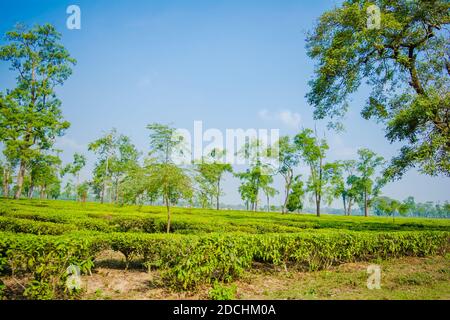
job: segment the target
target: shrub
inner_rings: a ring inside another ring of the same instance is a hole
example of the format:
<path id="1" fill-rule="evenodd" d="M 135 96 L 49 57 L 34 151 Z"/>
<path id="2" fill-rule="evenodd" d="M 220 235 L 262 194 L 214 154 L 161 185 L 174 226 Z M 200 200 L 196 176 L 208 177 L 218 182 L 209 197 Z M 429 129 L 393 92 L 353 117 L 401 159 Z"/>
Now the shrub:
<path id="1" fill-rule="evenodd" d="M 232 300 L 236 299 L 236 295 L 237 289 L 236 285 L 226 286 L 216 281 L 211 289 L 208 294 L 209 299 L 214 300 Z"/>
<path id="2" fill-rule="evenodd" d="M 5 217 L 0 217 L 0 231 L 8 231 L 18 233 L 24 233 L 48 235 L 60 235 L 67 232 L 75 230 L 75 227 L 70 225 L 58 224 L 50 222 L 45 222 L 35 221 L 23 219 L 17 219 Z"/>

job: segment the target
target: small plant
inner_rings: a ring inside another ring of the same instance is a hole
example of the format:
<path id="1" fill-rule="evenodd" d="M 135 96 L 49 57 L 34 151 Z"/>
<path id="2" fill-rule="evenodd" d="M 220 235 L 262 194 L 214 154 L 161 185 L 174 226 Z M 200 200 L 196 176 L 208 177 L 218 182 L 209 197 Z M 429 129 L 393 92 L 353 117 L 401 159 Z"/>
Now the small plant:
<path id="1" fill-rule="evenodd" d="M 49 300 L 54 298 L 54 293 L 49 283 L 42 281 L 41 281 L 34 280 L 29 283 L 24 292 L 24 296 L 32 300 Z"/>
<path id="2" fill-rule="evenodd" d="M 103 295 L 103 293 L 102 289 L 96 289 L 95 292 L 95 299 L 102 299 Z"/>
<path id="3" fill-rule="evenodd" d="M 6 287 L 3 282 L 4 281 L 0 280 L 0 300 L 2 300 L 4 295 L 4 291 Z"/>
<path id="4" fill-rule="evenodd" d="M 232 300 L 236 299 L 236 296 L 237 288 L 235 284 L 228 286 L 226 286 L 216 281 L 213 285 L 212 289 L 209 292 L 209 298 L 212 300 Z"/>

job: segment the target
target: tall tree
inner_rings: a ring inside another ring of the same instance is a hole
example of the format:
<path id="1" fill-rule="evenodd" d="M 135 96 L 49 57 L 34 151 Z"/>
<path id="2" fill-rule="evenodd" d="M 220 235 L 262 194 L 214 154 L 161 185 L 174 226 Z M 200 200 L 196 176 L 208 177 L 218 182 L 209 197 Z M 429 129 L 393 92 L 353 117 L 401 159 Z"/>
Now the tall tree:
<path id="1" fill-rule="evenodd" d="M 60 165 L 61 165 L 61 161 L 59 157 L 54 155 L 42 154 L 37 157 L 31 160 L 29 166 L 30 171 L 28 185 L 28 196 L 30 199 L 33 195 L 34 189 L 36 186 L 39 190 L 40 198 L 42 199 L 46 198 L 50 190 L 56 191 L 55 189 L 60 190 L 60 181 L 59 174 L 61 170 Z M 56 184 L 58 186 L 55 188 Z"/>
<path id="2" fill-rule="evenodd" d="M 271 186 L 273 182 L 273 176 L 269 175 L 266 175 L 262 176 L 262 180 L 261 188 L 264 193 L 266 197 L 267 212 L 271 211 L 270 210 L 270 199 L 273 197 L 277 194 L 278 194 L 278 190 Z"/>
<path id="3" fill-rule="evenodd" d="M 185 149 L 185 142 L 182 136 L 178 135 L 176 129 L 167 125 L 157 124 L 154 123 L 147 126 L 150 131 L 150 155 L 152 158 L 147 162 L 146 167 L 147 175 L 146 173 L 147 188 L 148 192 L 152 194 L 157 193 L 161 195 L 167 211 L 167 233 L 170 233 L 171 219 L 171 206 L 176 203 L 181 199 L 192 200 L 192 183 L 191 179 L 182 168 L 174 164 L 174 158 L 178 153 L 182 153 Z"/>
<path id="4" fill-rule="evenodd" d="M 232 166 L 228 163 L 224 163 L 223 159 L 226 153 L 222 150 L 217 149 L 213 149 L 207 157 L 203 157 L 200 163 L 196 163 L 196 170 L 202 177 L 199 181 L 203 186 L 203 191 L 207 187 L 211 195 L 215 197 L 216 209 L 219 210 L 220 208 L 220 197 L 223 193 L 221 185 L 222 180 L 223 176 L 226 172 L 232 173 Z"/>
<path id="5" fill-rule="evenodd" d="M 282 136 L 276 144 L 275 149 L 279 152 L 274 152 L 273 156 L 278 157 L 279 165 L 278 172 L 284 179 L 284 199 L 282 207 L 282 213 L 286 213 L 287 205 L 288 200 L 292 185 L 294 177 L 294 168 L 298 165 L 300 160 L 298 146 L 292 142 L 289 136 Z"/>
<path id="6" fill-rule="evenodd" d="M 69 173 L 75 177 L 76 179 L 75 189 L 77 190 L 80 183 L 80 179 L 79 176 L 80 172 L 86 165 L 86 157 L 83 155 L 79 153 L 74 153 L 72 163 L 69 164 L 64 167 L 62 171 L 62 174 Z M 79 198 L 78 195 L 78 191 L 76 194 L 76 200 L 80 199 Z"/>
<path id="7" fill-rule="evenodd" d="M 64 120 L 60 108 L 61 102 L 56 96 L 55 87 L 63 84 L 71 74 L 71 67 L 75 62 L 68 52 L 60 43 L 60 35 L 50 23 L 29 28 L 18 25 L 15 30 L 6 33 L 7 44 L 0 46 L 0 60 L 10 62 L 10 69 L 16 72 L 16 88 L 8 90 L 5 97 L 0 104 L 0 139 L 4 144 L 6 153 L 19 161 L 19 168 L 17 176 L 16 191 L 14 197 L 18 198 L 21 196 L 26 167 L 31 160 L 39 155 L 42 150 L 47 150 L 51 148 L 56 137 L 62 135 L 69 126 L 68 122 Z"/>
<path id="8" fill-rule="evenodd" d="M 71 199 L 72 197 L 73 189 L 74 191 L 73 184 L 70 182 L 72 181 L 67 181 L 65 187 L 64 185 L 64 190 L 62 194 L 66 199 Z"/>
<path id="9" fill-rule="evenodd" d="M 139 200 L 143 200 L 144 195 L 146 191 L 145 182 L 144 178 L 145 174 L 144 168 L 139 165 L 134 166 L 134 167 L 127 170 L 127 173 L 123 179 L 121 185 L 122 195 L 122 199 L 123 203 L 134 204 L 138 204 Z"/>
<path id="10" fill-rule="evenodd" d="M 410 208 L 409 204 L 405 202 L 401 202 L 397 200 L 386 197 L 379 197 L 374 199 L 373 203 L 374 209 L 377 214 L 382 215 L 392 216 L 394 223 L 395 221 L 395 214 L 397 213 L 399 215 L 404 216 L 409 212 Z"/>
<path id="11" fill-rule="evenodd" d="M 249 168 L 244 172 L 234 174 L 243 182 L 239 188 L 239 190 L 242 199 L 247 203 L 247 210 L 250 203 L 252 211 L 258 211 L 258 208 L 260 191 L 263 187 L 271 183 L 273 179 L 271 176 L 275 174 L 274 169 L 270 164 L 264 161 L 265 156 L 272 156 L 272 146 L 268 146 L 258 139 L 249 139 L 237 153 L 240 156 L 247 160 Z"/>
<path id="12" fill-rule="evenodd" d="M 365 83 L 372 89 L 362 113 L 363 118 L 375 118 L 385 125 L 386 138 L 391 142 L 399 141 L 404 144 L 397 156 L 392 159 L 387 175 L 392 178 L 399 177 L 410 167 L 417 166 L 422 172 L 432 175 L 450 175 L 450 55 L 448 47 L 448 26 L 450 22 L 450 2 L 445 0 L 409 1 L 375 0 L 346 0 L 338 7 L 324 13 L 320 18 L 316 27 L 307 37 L 307 54 L 317 62 L 314 79 L 310 83 L 311 91 L 307 94 L 308 102 L 315 107 L 314 118 L 321 119 L 327 117 L 338 118 L 344 115 L 348 107 L 348 98 Z M 367 21 L 373 18 L 369 6 L 376 4 L 380 12 L 380 27 L 368 27 Z"/>
<path id="13" fill-rule="evenodd" d="M 247 210 L 256 211 L 258 210 L 259 194 L 263 174 L 262 170 L 260 166 L 253 166 L 244 172 L 234 174 L 241 180 L 241 184 L 239 190 L 241 197 L 246 203 Z"/>
<path id="14" fill-rule="evenodd" d="M 338 161 L 326 164 L 324 169 L 324 173 L 327 177 L 326 179 L 330 182 L 328 194 L 334 198 L 341 198 L 343 203 L 344 213 L 346 216 L 351 214 L 352 205 L 357 201 L 359 191 L 356 184 L 358 178 L 355 176 L 356 170 L 356 160 L 345 160 L 343 161 Z"/>
<path id="15" fill-rule="evenodd" d="M 100 198 L 102 204 L 104 201 L 107 184 L 111 179 L 111 173 L 110 166 L 111 158 L 115 156 L 118 142 L 117 141 L 118 139 L 117 130 L 113 128 L 112 130 L 104 135 L 98 139 L 92 142 L 88 146 L 88 150 L 94 152 L 98 155 L 99 159 L 94 170 L 94 184 L 98 185 L 100 182 Z"/>
<path id="16" fill-rule="evenodd" d="M 78 200 L 79 198 L 81 202 L 86 202 L 87 196 L 88 198 L 89 188 L 89 183 L 85 181 L 84 183 L 78 184 L 76 189 Z"/>
<path id="17" fill-rule="evenodd" d="M 113 181 L 114 187 L 114 194 L 115 202 L 118 203 L 120 195 L 121 189 L 121 183 L 129 172 L 138 166 L 138 159 L 140 154 L 132 142 L 130 138 L 124 135 L 120 135 L 117 139 L 117 151 L 114 155 L 110 160 L 110 165 L 111 177 Z"/>
<path id="18" fill-rule="evenodd" d="M 300 153 L 301 158 L 308 166 L 310 170 L 310 175 L 307 184 L 308 191 L 312 192 L 315 204 L 316 204 L 316 215 L 320 217 L 320 211 L 327 182 L 326 177 L 324 174 L 325 156 L 328 149 L 328 145 L 324 139 L 319 139 L 311 129 L 303 129 L 300 133 L 295 136 L 294 141 Z"/>
<path id="19" fill-rule="evenodd" d="M 357 171 L 359 175 L 356 179 L 355 183 L 360 191 L 361 197 L 361 201 L 364 207 L 364 214 L 367 218 L 369 212 L 369 208 L 371 204 L 373 198 L 377 197 L 386 182 L 386 178 L 384 176 L 380 177 L 375 177 L 377 170 L 381 168 L 385 162 L 383 157 L 377 155 L 372 151 L 368 149 L 359 149 L 358 152 L 359 158 L 357 164 Z"/>

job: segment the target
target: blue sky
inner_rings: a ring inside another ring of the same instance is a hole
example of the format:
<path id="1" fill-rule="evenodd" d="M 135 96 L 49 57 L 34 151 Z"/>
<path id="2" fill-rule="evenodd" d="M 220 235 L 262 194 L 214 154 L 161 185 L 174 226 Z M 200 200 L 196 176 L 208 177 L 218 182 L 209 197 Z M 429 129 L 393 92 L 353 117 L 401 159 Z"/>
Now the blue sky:
<path id="1" fill-rule="evenodd" d="M 65 136 L 57 142 L 64 151 L 63 160 L 70 161 L 73 152 L 87 152 L 86 145 L 105 131 L 115 127 L 122 133 L 130 136 L 140 150 L 147 152 L 148 133 L 145 128 L 146 124 L 154 122 L 172 123 L 177 127 L 192 129 L 194 120 L 202 120 L 204 128 L 279 128 L 283 134 L 295 134 L 299 127 L 313 127 L 312 110 L 304 98 L 313 69 L 313 62 L 305 55 L 305 32 L 313 27 L 315 20 L 321 13 L 335 5 L 335 1 L 322 0 L 307 1 L 84 1 L 39 0 L 34 1 L 17 0 L 0 2 L 0 33 L 3 34 L 19 21 L 28 24 L 51 22 L 63 35 L 63 43 L 77 61 L 72 77 L 58 91 L 65 117 L 73 124 Z M 360 117 L 359 112 L 365 100 L 365 93 L 363 89 L 353 99 L 345 121 L 346 131 L 341 134 L 326 132 L 331 148 L 329 154 L 329 160 L 354 157 L 358 148 L 367 147 L 389 159 L 401 145 L 389 145 L 384 137 L 382 127 Z M 385 186 L 384 194 L 401 199 L 413 194 L 417 201 L 449 201 L 450 179 L 423 176 L 413 170 L 400 181 Z M 67 30 L 66 25 L 66 8 L 74 3 L 81 8 L 81 30 Z M 227 176 L 225 203 L 241 203 L 237 191 L 238 181 Z M 15 79 L 5 63 L 0 63 L 0 90 L 12 87 Z M 82 174 L 87 178 L 95 158 L 89 154 L 90 164 Z M 321 132 L 325 131 L 325 123 L 320 121 L 317 125 Z M 281 187 L 279 178 L 275 183 Z"/>

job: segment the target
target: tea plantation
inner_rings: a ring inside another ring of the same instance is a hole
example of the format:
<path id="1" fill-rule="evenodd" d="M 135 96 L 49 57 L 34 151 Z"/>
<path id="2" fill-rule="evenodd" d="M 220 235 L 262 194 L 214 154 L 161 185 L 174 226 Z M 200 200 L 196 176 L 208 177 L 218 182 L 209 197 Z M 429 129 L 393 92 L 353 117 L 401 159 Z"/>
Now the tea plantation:
<path id="1" fill-rule="evenodd" d="M 152 206 L 117 206 L 108 204 L 82 203 L 63 201 L 13 200 L 0 199 L 0 274 L 2 278 L 13 277 L 21 280 L 23 288 L 21 298 L 38 299 L 79 298 L 81 291 L 66 284 L 69 276 L 66 269 L 72 265 L 77 267 L 83 275 L 95 272 L 97 258 L 103 251 L 113 251 L 122 254 L 126 262 L 124 268 L 132 266 L 150 270 L 158 270 L 165 287 L 181 291 L 192 291 L 204 284 L 227 283 L 238 279 L 257 263 L 286 267 L 293 266 L 310 271 L 324 269 L 347 262 L 368 261 L 409 256 L 419 257 L 445 254 L 450 247 L 450 221 L 442 219 L 399 218 L 355 217 L 324 215 L 319 218 L 308 214 L 290 214 L 183 208 L 174 208 L 170 234 L 166 233 L 166 214 L 164 208 Z M 0 279 L 0 296 L 9 289 Z"/>

